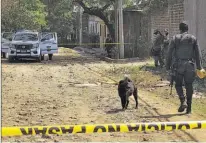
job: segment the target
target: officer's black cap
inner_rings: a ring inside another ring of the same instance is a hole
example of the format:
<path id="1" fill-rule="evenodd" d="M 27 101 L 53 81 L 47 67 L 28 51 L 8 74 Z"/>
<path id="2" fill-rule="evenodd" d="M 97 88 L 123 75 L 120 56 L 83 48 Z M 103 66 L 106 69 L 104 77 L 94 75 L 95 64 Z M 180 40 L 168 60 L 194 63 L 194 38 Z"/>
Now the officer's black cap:
<path id="1" fill-rule="evenodd" d="M 186 21 L 184 21 L 179 24 L 179 29 L 182 31 L 188 31 L 188 22 Z"/>
<path id="2" fill-rule="evenodd" d="M 179 24 L 183 24 L 188 25 L 188 22 L 187 21 L 183 21 Z"/>

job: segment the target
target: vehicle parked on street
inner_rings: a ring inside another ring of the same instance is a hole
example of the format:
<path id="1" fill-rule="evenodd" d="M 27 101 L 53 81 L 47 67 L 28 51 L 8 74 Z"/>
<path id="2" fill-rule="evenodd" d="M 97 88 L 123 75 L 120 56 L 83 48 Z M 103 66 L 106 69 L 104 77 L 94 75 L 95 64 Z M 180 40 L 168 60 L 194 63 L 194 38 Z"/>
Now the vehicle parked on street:
<path id="1" fill-rule="evenodd" d="M 9 47 L 8 54 L 8 58 L 9 62 L 20 59 L 35 59 L 39 62 L 41 62 L 41 60 L 44 60 L 44 55 L 47 54 L 49 55 L 49 60 L 52 60 L 52 57 L 54 53 L 58 53 L 57 38 L 57 34 L 55 33 L 48 33 L 44 35 L 42 35 L 42 33 L 25 30 L 26 31 L 22 31 L 15 33 Z"/>
<path id="2" fill-rule="evenodd" d="M 6 58 L 6 54 L 8 53 L 9 46 L 12 39 L 12 37 L 13 33 L 11 32 L 3 32 L 1 35 L 1 54 L 2 58 Z"/>

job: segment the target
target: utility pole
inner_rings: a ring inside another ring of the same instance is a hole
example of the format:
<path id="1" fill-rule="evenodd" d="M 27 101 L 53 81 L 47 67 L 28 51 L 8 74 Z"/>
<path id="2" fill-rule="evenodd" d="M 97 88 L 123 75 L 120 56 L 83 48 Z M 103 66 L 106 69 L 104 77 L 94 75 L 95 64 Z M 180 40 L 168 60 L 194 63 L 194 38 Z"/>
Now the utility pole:
<path id="1" fill-rule="evenodd" d="M 79 6 L 79 44 L 81 47 L 82 43 L 82 8 L 83 7 Z"/>
<path id="2" fill-rule="evenodd" d="M 119 17 L 118 4 L 118 0 L 116 0 L 115 3 L 114 9 L 115 13 L 115 43 L 119 43 Z M 115 45 L 118 50 L 118 53 L 115 54 L 117 54 L 117 58 L 119 59 L 119 55 L 120 51 L 119 52 L 120 47 L 119 49 L 119 44 L 117 44 Z"/>
<path id="3" fill-rule="evenodd" d="M 119 50 L 120 52 L 119 53 L 120 55 L 120 59 L 123 59 L 124 57 L 124 43 L 123 28 L 123 11 L 122 4 L 122 0 L 116 0 L 118 1 L 118 5 L 119 17 L 118 15 L 119 19 L 119 44 L 120 42 L 119 46 Z"/>

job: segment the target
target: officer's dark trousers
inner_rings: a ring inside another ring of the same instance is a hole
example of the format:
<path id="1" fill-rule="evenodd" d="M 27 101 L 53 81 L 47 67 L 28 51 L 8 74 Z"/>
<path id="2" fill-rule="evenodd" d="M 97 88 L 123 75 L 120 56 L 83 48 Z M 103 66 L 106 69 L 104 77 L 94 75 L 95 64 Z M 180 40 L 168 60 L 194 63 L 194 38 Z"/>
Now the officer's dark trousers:
<path id="1" fill-rule="evenodd" d="M 162 65 L 163 67 L 164 63 L 162 56 L 162 52 L 161 51 L 157 51 L 157 53 L 156 51 L 153 57 L 154 59 L 154 63 L 157 68 L 158 64 L 159 63 L 161 67 Z"/>
<path id="2" fill-rule="evenodd" d="M 108 47 L 107 51 L 108 57 L 111 58 L 112 58 L 112 49 L 111 48 L 109 49 Z"/>
<path id="3" fill-rule="evenodd" d="M 185 101 L 185 97 L 183 91 L 183 79 L 185 83 L 186 92 L 186 96 L 187 100 L 188 109 L 191 110 L 192 99 L 193 91 L 193 84 L 195 77 L 195 70 L 194 65 L 193 63 L 185 62 L 183 63 L 178 63 L 178 66 L 175 80 L 176 85 L 175 86 L 177 93 L 179 96 L 180 101 L 181 103 Z"/>
<path id="4" fill-rule="evenodd" d="M 164 46 L 164 49 L 163 47 L 161 54 L 162 52 L 162 59 L 164 63 L 166 63 L 166 59 L 168 50 L 168 46 Z"/>

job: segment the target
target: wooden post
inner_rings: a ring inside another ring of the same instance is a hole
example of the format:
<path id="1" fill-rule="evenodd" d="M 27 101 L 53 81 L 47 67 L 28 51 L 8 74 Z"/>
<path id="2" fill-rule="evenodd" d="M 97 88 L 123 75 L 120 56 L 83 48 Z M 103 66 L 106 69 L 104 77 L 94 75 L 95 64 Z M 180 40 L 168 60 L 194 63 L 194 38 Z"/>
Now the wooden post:
<path id="1" fill-rule="evenodd" d="M 118 0 L 118 4 L 119 18 L 119 43 L 120 55 L 120 59 L 123 59 L 124 57 L 124 43 L 123 28 L 123 11 L 122 4 L 122 0 Z"/>
<path id="2" fill-rule="evenodd" d="M 119 33 L 119 21 L 118 18 L 119 20 L 118 16 L 119 18 L 118 14 L 119 16 L 118 12 L 119 14 L 118 9 L 118 0 L 116 0 L 115 3 L 115 8 L 114 6 L 115 14 L 115 43 L 119 43 L 119 35 L 118 37 Z M 119 44 L 115 44 L 115 46 L 118 52 L 116 54 L 118 55 L 116 56 L 119 60 L 119 56 L 120 50 L 119 52 L 120 48 L 119 50 Z"/>
<path id="3" fill-rule="evenodd" d="M 83 7 L 79 6 L 79 44 L 81 47 L 82 43 L 82 8 Z"/>

